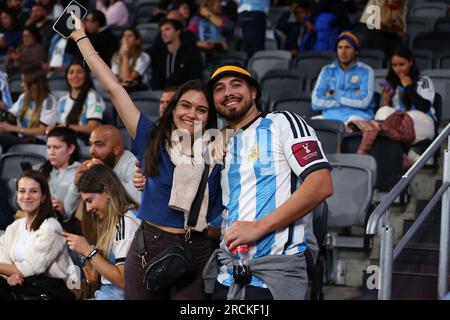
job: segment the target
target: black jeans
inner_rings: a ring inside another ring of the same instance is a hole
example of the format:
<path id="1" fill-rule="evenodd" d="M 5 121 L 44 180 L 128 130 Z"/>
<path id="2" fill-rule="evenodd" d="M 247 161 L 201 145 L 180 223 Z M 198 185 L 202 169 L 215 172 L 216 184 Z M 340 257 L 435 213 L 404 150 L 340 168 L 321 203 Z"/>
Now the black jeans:
<path id="1" fill-rule="evenodd" d="M 148 290 L 143 282 L 143 268 L 139 256 L 139 249 L 137 237 L 139 231 L 141 232 L 139 227 L 134 238 L 128 253 L 125 264 L 125 300 L 206 300 L 210 298 L 204 291 L 204 281 L 202 277 L 202 271 L 211 254 L 211 245 L 206 233 L 192 232 L 190 240 L 188 244 L 194 254 L 197 264 L 197 270 L 192 279 L 182 281 L 172 288 L 165 290 L 152 291 Z M 147 257 L 150 259 L 159 253 L 180 241 L 184 241 L 184 234 L 176 234 L 167 232 L 152 226 L 143 221 L 145 246 L 148 254 Z"/>
<path id="2" fill-rule="evenodd" d="M 247 286 L 245 289 L 245 300 L 273 300 L 273 297 L 269 289 L 252 286 Z M 229 288 L 228 286 L 225 286 L 216 281 L 215 286 L 214 292 L 211 300 L 227 300 L 227 295 Z"/>

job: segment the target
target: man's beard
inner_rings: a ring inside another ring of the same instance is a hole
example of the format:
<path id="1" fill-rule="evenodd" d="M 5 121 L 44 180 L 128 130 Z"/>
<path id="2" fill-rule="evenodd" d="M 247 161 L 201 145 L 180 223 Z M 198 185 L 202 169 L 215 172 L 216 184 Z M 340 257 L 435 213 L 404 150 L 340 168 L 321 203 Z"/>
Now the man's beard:
<path id="1" fill-rule="evenodd" d="M 251 101 L 244 100 L 244 108 L 242 108 L 233 112 L 228 112 L 227 113 L 226 108 L 224 113 L 219 112 L 220 115 L 228 121 L 233 122 L 239 121 L 239 120 L 243 119 L 253 105 L 253 101 L 249 100 Z"/>
<path id="2" fill-rule="evenodd" d="M 116 160 L 116 158 L 113 152 L 109 153 L 111 154 L 106 155 L 108 156 L 103 160 L 102 160 L 104 164 L 112 169 L 114 168 Z"/>

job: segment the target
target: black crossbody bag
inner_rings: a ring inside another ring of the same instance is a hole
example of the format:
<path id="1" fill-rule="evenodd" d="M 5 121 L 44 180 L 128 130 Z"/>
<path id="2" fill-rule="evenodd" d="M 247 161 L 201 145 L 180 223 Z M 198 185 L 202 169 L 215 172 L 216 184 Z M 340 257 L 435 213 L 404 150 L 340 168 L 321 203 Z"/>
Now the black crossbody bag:
<path id="1" fill-rule="evenodd" d="M 139 257 L 140 257 L 144 273 L 143 282 L 146 286 L 147 290 L 157 291 L 163 289 L 169 288 L 173 286 L 183 279 L 189 279 L 195 272 L 197 268 L 196 260 L 193 253 L 187 244 L 190 238 L 190 227 L 194 227 L 197 223 L 198 217 L 206 186 L 209 170 L 209 165 L 205 164 L 205 168 L 203 172 L 200 184 L 189 214 L 187 224 L 188 228 L 185 236 L 185 240 L 178 243 L 161 252 L 148 261 L 146 260 L 147 254 L 144 237 L 143 226 L 139 229 L 138 235 Z"/>

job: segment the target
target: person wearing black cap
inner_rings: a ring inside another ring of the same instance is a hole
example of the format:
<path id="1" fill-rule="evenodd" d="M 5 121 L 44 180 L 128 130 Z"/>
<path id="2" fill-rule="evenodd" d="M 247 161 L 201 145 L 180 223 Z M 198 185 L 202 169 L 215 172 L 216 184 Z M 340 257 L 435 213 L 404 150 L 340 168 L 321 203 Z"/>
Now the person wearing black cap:
<path id="1" fill-rule="evenodd" d="M 357 60 L 357 55 L 360 49 L 360 44 L 359 39 L 352 31 L 344 31 L 339 36 L 336 47 L 337 59 L 331 64 L 323 67 L 317 80 L 312 95 L 312 108 L 317 111 L 321 111 L 321 118 L 333 120 L 337 120 L 347 123 L 352 120 L 371 120 L 374 116 L 374 74 L 371 67 Z"/>
<path id="2" fill-rule="evenodd" d="M 219 249 L 214 252 L 203 272 L 207 292 L 214 292 L 213 299 L 304 299 L 307 287 L 305 252 L 307 248 L 305 225 L 311 217 L 308 213 L 330 195 L 333 191 L 328 162 L 313 129 L 299 116 L 290 112 L 263 113 L 256 107 L 261 94 L 260 86 L 251 73 L 239 65 L 223 65 L 215 71 L 207 84 L 208 94 L 216 109 L 228 122 L 234 133 L 226 145 L 226 153 L 221 181 L 224 207 L 222 230 L 222 241 Z M 248 264 L 251 273 L 246 273 L 245 279 L 231 272 L 233 263 L 238 257 L 233 250 L 247 244 L 249 249 Z M 299 180 L 301 184 L 297 190 Z"/>

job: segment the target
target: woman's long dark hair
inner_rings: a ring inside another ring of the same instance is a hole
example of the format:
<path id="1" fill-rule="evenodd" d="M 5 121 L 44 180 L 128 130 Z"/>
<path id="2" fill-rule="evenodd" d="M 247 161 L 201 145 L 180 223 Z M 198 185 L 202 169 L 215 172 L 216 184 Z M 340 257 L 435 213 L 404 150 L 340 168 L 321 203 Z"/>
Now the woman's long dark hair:
<path id="1" fill-rule="evenodd" d="M 69 69 L 74 65 L 79 65 L 84 70 L 85 74 L 85 80 L 81 88 L 79 93 L 71 110 L 67 117 L 66 123 L 71 124 L 78 125 L 79 123 L 81 114 L 83 110 L 83 106 L 87 97 L 89 90 L 94 88 L 92 80 L 90 75 L 87 69 L 83 67 L 82 63 L 77 61 L 73 61 L 66 69 L 65 76 L 66 81 L 69 87 L 71 86 L 68 81 L 68 77 Z"/>
<path id="2" fill-rule="evenodd" d="M 43 197 L 43 201 L 39 206 L 37 214 L 30 227 L 30 229 L 34 231 L 38 230 L 42 223 L 48 218 L 55 217 L 55 216 L 52 204 L 51 199 L 50 189 L 46 179 L 39 171 L 32 170 L 28 170 L 23 173 L 16 182 L 16 191 L 17 193 L 20 180 L 24 178 L 28 178 L 33 180 L 37 182 L 40 186 Z"/>
<path id="3" fill-rule="evenodd" d="M 392 65 L 392 56 L 398 56 L 413 62 L 411 66 L 408 74 L 411 78 L 414 84 L 418 82 L 419 76 L 419 71 L 414 57 L 412 52 L 407 46 L 401 45 L 395 49 L 391 57 L 391 60 L 389 64 L 389 69 L 387 74 L 386 79 L 394 90 L 401 85 L 400 79 L 399 78 L 394 71 Z"/>
<path id="4" fill-rule="evenodd" d="M 76 161 L 80 161 L 80 148 L 77 141 L 77 137 L 76 133 L 73 129 L 66 127 L 55 127 L 48 133 L 47 138 L 52 137 L 56 137 L 61 139 L 69 147 L 73 144 L 75 147 L 74 152 L 70 156 L 69 161 L 69 165 L 73 164 Z M 52 172 L 53 167 L 49 160 L 48 160 L 41 166 L 39 171 L 43 174 L 46 180 L 48 181 L 50 175 L 51 170 Z"/>
<path id="5" fill-rule="evenodd" d="M 175 125 L 173 119 L 173 114 L 174 110 L 178 104 L 179 99 L 187 92 L 191 90 L 201 92 L 207 97 L 207 93 L 206 89 L 200 80 L 189 80 L 179 87 L 172 98 L 166 110 L 163 114 L 160 119 L 157 120 L 151 132 L 146 148 L 144 159 L 144 173 L 146 176 L 155 177 L 159 174 L 158 168 L 162 149 L 166 143 L 170 146 L 172 146 L 171 139 L 173 129 L 174 131 Z M 217 128 L 217 119 L 214 105 L 208 101 L 210 106 L 208 109 L 208 119 L 205 129 Z"/>

